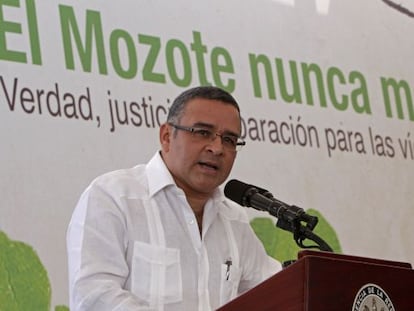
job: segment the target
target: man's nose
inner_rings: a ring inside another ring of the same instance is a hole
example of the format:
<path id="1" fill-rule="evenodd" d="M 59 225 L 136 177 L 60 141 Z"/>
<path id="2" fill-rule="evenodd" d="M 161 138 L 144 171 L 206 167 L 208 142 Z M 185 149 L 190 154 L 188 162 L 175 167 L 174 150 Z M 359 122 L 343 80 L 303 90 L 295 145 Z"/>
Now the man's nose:
<path id="1" fill-rule="evenodd" d="M 211 140 L 208 145 L 209 150 L 216 154 L 220 154 L 223 153 L 224 148 L 221 135 L 218 133 L 216 133 L 214 137 Z"/>

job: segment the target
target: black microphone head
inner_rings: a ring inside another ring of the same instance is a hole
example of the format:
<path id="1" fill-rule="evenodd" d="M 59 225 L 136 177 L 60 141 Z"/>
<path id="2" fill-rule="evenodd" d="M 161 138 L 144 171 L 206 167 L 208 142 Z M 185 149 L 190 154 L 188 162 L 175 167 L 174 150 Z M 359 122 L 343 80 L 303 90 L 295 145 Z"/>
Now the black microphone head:
<path id="1" fill-rule="evenodd" d="M 233 179 L 228 182 L 225 186 L 224 191 L 225 196 L 231 200 L 243 206 L 250 206 L 250 201 L 249 203 L 250 197 L 251 195 L 258 192 L 256 188 L 250 185 L 244 183 L 240 181 Z"/>

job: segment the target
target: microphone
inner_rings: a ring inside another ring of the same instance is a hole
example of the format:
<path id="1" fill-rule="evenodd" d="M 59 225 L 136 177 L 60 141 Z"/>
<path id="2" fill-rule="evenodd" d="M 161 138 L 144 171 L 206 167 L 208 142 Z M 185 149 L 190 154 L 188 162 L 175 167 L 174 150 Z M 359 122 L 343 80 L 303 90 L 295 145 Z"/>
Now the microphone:
<path id="1" fill-rule="evenodd" d="M 250 207 L 260 211 L 265 211 L 279 219 L 284 228 L 283 229 L 288 229 L 293 222 L 303 221 L 307 223 L 307 228 L 313 230 L 318 221 L 317 217 L 306 214 L 302 208 L 293 205 L 289 205 L 276 199 L 268 190 L 241 182 L 234 179 L 227 183 L 224 189 L 225 196 L 231 200 L 243 206 Z"/>

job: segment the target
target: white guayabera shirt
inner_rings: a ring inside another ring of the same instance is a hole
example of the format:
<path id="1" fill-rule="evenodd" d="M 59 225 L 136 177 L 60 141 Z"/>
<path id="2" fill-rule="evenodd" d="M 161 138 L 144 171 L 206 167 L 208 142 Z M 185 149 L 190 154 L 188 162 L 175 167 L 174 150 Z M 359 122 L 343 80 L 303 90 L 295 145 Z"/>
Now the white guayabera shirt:
<path id="1" fill-rule="evenodd" d="M 195 216 L 187 202 L 183 191 L 176 186 L 160 155 L 156 153 L 147 165 L 139 165 L 131 169 L 121 170 L 106 174 L 94 180 L 82 195 L 72 217 L 67 234 L 67 245 L 69 265 L 70 311 L 81 310 L 96 311 L 115 310 L 214 310 L 243 292 L 255 286 L 281 269 L 280 263 L 269 257 L 249 225 L 248 218 L 244 210 L 224 197 L 223 192 L 218 188 L 205 207 L 201 237 Z"/>

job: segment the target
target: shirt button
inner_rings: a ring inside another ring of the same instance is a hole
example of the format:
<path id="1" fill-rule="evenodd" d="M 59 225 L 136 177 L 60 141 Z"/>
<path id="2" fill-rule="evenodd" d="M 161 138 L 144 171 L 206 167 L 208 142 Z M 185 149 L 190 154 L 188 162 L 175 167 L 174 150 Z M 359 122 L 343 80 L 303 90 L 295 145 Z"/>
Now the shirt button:
<path id="1" fill-rule="evenodd" d="M 191 219 L 187 222 L 191 225 L 193 225 L 195 223 L 194 219 Z"/>

